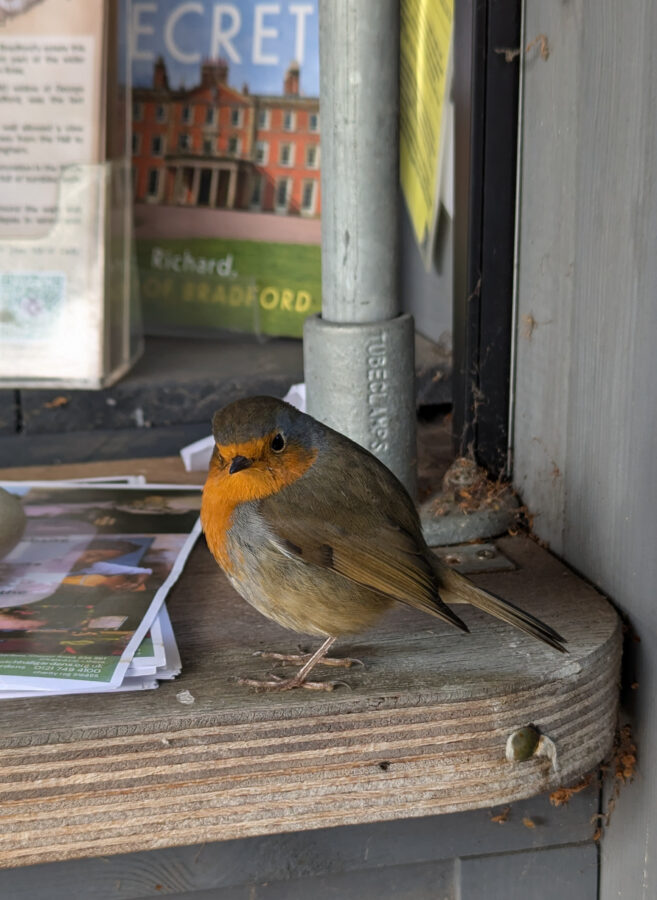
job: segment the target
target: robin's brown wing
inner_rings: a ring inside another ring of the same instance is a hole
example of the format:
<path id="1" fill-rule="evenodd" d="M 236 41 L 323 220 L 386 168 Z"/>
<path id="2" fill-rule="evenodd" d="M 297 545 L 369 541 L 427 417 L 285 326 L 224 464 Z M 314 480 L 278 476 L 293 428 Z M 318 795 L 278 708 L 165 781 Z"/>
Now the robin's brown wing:
<path id="1" fill-rule="evenodd" d="M 467 626 L 439 598 L 436 574 L 426 558 L 424 549 L 410 533 L 388 518 L 370 509 L 341 508 L 340 515 L 345 524 L 338 524 L 330 504 L 323 497 L 305 496 L 294 490 L 287 490 L 260 502 L 259 511 L 275 538 L 273 542 L 278 551 L 308 564 L 333 570 L 353 582 L 428 613 L 467 631 Z"/>

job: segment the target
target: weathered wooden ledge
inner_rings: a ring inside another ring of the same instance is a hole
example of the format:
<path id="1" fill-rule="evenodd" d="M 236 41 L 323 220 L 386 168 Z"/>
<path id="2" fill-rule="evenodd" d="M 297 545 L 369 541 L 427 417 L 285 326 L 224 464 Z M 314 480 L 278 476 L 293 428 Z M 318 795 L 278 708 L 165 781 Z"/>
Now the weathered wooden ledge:
<path id="1" fill-rule="evenodd" d="M 611 605 L 535 542 L 519 537 L 502 539 L 497 545 L 517 566 L 516 570 L 479 575 L 475 580 L 544 618 L 568 639 L 569 655 L 560 654 L 469 608 L 458 609 L 473 631 L 465 636 L 419 613 L 399 608 L 372 631 L 338 647 L 366 664 L 341 675 L 351 686 L 326 695 L 302 690 L 279 695 L 255 694 L 229 681 L 230 674 L 262 674 L 272 665 L 252 655 L 258 649 L 293 650 L 298 639 L 259 616 L 232 591 L 200 541 L 168 603 L 183 659 L 183 676 L 153 692 L 5 701 L 0 706 L 0 866 L 6 867 L 264 834 L 459 811 L 505 803 L 573 782 L 598 764 L 611 750 L 616 719 L 621 640 L 620 623 Z M 545 757 L 514 764 L 504 758 L 508 734 L 533 722 L 556 743 L 558 770 Z M 181 690 L 190 691 L 195 703 L 184 706 L 176 697 Z"/>

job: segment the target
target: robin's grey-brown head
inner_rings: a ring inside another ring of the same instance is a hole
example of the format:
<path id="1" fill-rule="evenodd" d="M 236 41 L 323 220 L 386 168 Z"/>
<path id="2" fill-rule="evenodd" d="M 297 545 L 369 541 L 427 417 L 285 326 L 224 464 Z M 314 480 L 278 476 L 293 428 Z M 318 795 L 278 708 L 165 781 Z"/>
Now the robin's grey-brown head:
<path id="1" fill-rule="evenodd" d="M 317 449 L 321 439 L 322 426 L 313 419 L 282 400 L 267 396 L 257 396 L 238 400 L 218 411 L 213 418 L 213 434 L 219 453 L 225 456 L 225 447 L 229 456 L 228 463 L 232 473 L 249 467 L 260 457 L 264 456 L 269 460 L 276 457 L 284 458 L 287 448 L 310 452 Z"/>

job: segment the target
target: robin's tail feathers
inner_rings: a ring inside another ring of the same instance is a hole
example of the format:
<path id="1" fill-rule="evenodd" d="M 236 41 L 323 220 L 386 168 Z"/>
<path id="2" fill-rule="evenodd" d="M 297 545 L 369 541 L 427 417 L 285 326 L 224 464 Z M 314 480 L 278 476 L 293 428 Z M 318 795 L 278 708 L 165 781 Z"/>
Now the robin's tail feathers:
<path id="1" fill-rule="evenodd" d="M 564 646 L 566 640 L 548 625 L 508 601 L 479 588 L 463 576 L 439 562 L 437 569 L 441 584 L 441 598 L 447 603 L 468 603 L 507 623 L 512 625 L 561 652 L 568 652 Z"/>

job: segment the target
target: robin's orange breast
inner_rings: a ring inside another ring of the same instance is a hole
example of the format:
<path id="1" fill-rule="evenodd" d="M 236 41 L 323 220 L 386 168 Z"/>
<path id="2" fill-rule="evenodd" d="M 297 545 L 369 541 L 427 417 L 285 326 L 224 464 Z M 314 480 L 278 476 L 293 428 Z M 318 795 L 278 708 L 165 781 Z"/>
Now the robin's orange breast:
<path id="1" fill-rule="evenodd" d="M 289 447 L 284 459 L 267 458 L 263 463 L 263 448 L 271 440 L 268 435 L 265 439 L 257 439 L 219 448 L 213 456 L 203 493 L 201 508 L 201 521 L 209 548 L 216 560 L 227 573 L 234 574 L 237 562 L 229 553 L 227 535 L 233 523 L 234 512 L 239 505 L 274 495 L 288 485 L 296 481 L 311 468 L 317 456 L 317 449 L 306 450 L 300 447 Z M 230 460 L 237 456 L 258 460 L 251 467 L 230 474 Z"/>
<path id="2" fill-rule="evenodd" d="M 209 479 L 204 488 L 201 509 L 201 520 L 207 543 L 211 553 L 225 571 L 232 573 L 232 566 L 231 559 L 227 551 L 227 534 L 232 524 L 233 513 L 237 503 L 228 502 L 220 482 Z"/>

